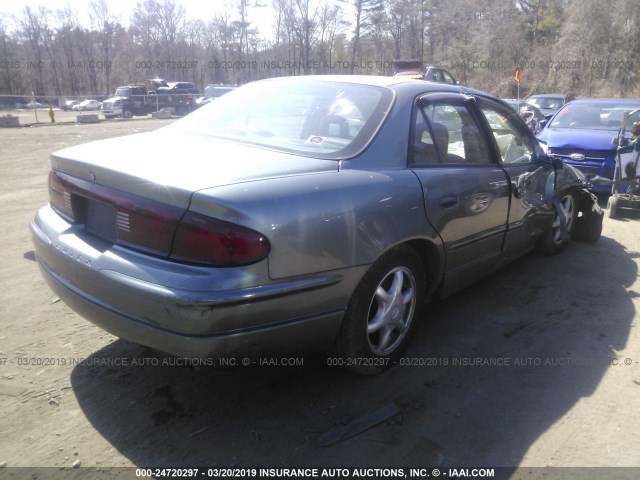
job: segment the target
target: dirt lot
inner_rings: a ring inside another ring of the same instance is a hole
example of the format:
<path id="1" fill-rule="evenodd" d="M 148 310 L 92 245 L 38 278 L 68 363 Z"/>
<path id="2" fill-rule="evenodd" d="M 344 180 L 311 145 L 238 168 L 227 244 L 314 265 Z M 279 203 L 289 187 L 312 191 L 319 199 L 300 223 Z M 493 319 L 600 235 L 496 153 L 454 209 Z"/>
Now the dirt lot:
<path id="1" fill-rule="evenodd" d="M 327 364 L 323 357 L 301 358 L 304 365 L 227 370 L 165 365 L 165 357 L 107 334 L 74 313 L 54 296 L 40 276 L 34 258 L 28 225 L 37 208 L 47 202 L 46 179 L 51 151 L 91 140 L 150 130 L 167 123 L 161 120 L 136 119 L 89 125 L 61 124 L 0 130 L 0 160 L 3 172 L 1 197 L 3 228 L 0 232 L 2 276 L 0 355 L 0 466 L 16 478 L 28 472 L 10 467 L 154 467 L 163 466 L 294 467 L 512 467 L 506 472 L 516 478 L 539 478 L 543 471 L 517 467 L 640 467 L 640 341 L 637 326 L 640 303 L 640 219 L 605 220 L 603 237 L 596 245 L 572 244 L 557 258 L 532 254 L 447 300 L 430 306 L 406 357 L 408 365 L 399 365 L 375 378 L 361 378 Z M 387 406 L 395 406 L 401 413 L 374 427 L 327 448 L 316 445 L 322 435 Z M 605 470 L 558 471 L 545 478 L 640 478 L 640 470 Z M 96 477 L 134 478 L 132 471 L 103 470 Z"/>

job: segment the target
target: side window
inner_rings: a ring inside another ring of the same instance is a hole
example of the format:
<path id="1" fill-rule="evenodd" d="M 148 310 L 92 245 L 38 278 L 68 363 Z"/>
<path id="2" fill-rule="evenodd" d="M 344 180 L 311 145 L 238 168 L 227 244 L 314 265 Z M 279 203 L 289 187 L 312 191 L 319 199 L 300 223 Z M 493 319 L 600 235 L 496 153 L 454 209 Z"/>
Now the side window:
<path id="1" fill-rule="evenodd" d="M 436 164 L 440 162 L 440 156 L 432 136 L 431 129 L 426 121 L 426 117 L 421 109 L 417 108 L 412 127 L 411 164 L 417 166 L 431 164 Z"/>
<path id="2" fill-rule="evenodd" d="M 532 161 L 533 155 L 533 148 L 530 141 L 530 137 L 522 133 L 520 129 L 514 124 L 514 122 L 501 113 L 489 107 L 483 107 L 482 110 L 487 120 L 492 131 L 500 152 L 501 157 L 503 164 L 524 163 L 528 163 Z"/>
<path id="3" fill-rule="evenodd" d="M 448 164 L 489 164 L 491 160 L 485 139 L 468 109 L 464 104 L 452 102 L 437 102 L 417 109 L 413 127 L 412 162 L 415 165 L 439 163 Z"/>

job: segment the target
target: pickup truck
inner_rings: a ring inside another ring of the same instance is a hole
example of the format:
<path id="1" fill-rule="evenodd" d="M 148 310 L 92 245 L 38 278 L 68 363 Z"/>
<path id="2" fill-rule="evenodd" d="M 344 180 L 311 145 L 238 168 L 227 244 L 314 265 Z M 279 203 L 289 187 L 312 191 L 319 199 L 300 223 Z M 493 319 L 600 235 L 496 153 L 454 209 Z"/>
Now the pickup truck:
<path id="1" fill-rule="evenodd" d="M 163 109 L 169 109 L 175 114 L 180 116 L 185 115 L 191 111 L 192 107 L 193 99 L 191 94 L 184 94 L 164 95 L 155 90 L 147 90 L 146 85 L 129 85 L 119 87 L 114 91 L 114 96 L 108 99 L 103 102 L 102 113 L 106 119 L 114 118 L 119 116 L 123 118 L 130 118 L 134 116 L 145 116 L 153 112 Z"/>

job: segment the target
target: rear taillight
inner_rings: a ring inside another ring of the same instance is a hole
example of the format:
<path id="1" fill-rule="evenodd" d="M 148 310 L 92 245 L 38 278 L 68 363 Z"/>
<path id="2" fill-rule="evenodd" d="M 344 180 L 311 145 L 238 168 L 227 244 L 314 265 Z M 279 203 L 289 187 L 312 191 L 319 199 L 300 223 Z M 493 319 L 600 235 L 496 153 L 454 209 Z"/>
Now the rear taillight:
<path id="1" fill-rule="evenodd" d="M 65 183 L 61 176 L 53 171 L 50 171 L 48 182 L 49 188 L 49 196 L 50 204 L 55 211 L 67 220 L 72 222 L 76 221 L 71 202 L 71 189 L 69 185 Z"/>
<path id="2" fill-rule="evenodd" d="M 154 201 L 80 179 L 52 170 L 49 176 L 50 204 L 55 211 L 71 223 L 84 224 L 89 232 L 108 241 L 112 241 L 127 247 L 165 257 L 169 255 L 174 235 L 184 209 Z"/>
<path id="3" fill-rule="evenodd" d="M 247 228 L 192 212 L 187 212 L 179 225 L 176 233 L 170 258 L 182 262 L 211 265 L 212 266 L 237 266 L 250 264 L 260 261 L 268 255 L 270 248 L 269 240 L 263 235 Z"/>

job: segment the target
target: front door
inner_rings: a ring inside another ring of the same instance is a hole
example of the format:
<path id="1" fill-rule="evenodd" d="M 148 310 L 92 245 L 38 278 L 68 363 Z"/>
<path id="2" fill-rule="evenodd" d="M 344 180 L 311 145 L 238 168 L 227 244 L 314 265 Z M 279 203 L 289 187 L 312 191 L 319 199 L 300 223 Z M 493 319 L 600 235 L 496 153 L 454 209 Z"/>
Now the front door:
<path id="1" fill-rule="evenodd" d="M 493 270 L 500 261 L 507 225 L 509 209 L 509 185 L 507 175 L 495 157 L 494 148 L 489 144 L 481 126 L 483 120 L 472 98 L 457 94 L 436 94 L 422 96 L 415 108 L 412 129 L 411 167 L 420 180 L 422 187 L 426 213 L 430 223 L 439 233 L 443 242 L 446 254 L 444 294 L 460 288 Z"/>
<path id="2" fill-rule="evenodd" d="M 526 126 L 515 117 L 516 113 L 507 107 L 486 99 L 479 99 L 478 104 L 487 121 L 494 138 L 494 148 L 498 150 L 501 164 L 509 178 L 511 189 L 511 197 L 506 239 L 503 254 L 504 260 L 508 261 L 534 248 L 542 232 L 548 229 L 553 219 L 554 210 L 546 197 L 547 191 L 553 188 L 553 178 L 548 171 L 551 167 L 538 160 L 533 136 Z"/>

